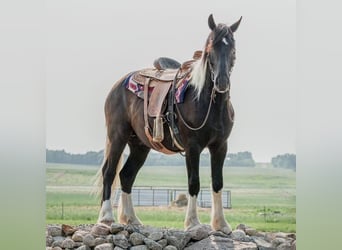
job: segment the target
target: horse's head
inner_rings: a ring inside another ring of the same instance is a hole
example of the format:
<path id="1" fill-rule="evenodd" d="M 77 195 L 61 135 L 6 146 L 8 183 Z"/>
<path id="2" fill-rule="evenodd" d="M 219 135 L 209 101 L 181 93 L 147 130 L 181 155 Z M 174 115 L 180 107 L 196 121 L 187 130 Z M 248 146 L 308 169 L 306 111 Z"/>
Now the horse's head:
<path id="1" fill-rule="evenodd" d="M 234 65 L 235 57 L 235 42 L 233 34 L 238 28 L 241 21 L 242 17 L 236 22 L 230 26 L 221 23 L 216 25 L 212 15 L 210 15 L 208 19 L 208 24 L 210 29 L 212 30 L 208 38 L 205 46 L 205 50 L 204 57 L 211 74 L 211 78 L 214 84 L 214 87 L 217 92 L 222 93 L 228 92 L 230 88 L 230 76 L 232 69 Z"/>

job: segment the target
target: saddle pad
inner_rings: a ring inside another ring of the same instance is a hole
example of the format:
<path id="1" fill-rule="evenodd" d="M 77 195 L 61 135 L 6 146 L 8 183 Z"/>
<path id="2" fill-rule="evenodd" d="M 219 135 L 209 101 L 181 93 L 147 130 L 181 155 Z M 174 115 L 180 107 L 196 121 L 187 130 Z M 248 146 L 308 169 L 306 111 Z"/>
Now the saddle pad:
<path id="1" fill-rule="evenodd" d="M 144 99 L 144 85 L 140 84 L 140 83 L 135 81 L 135 75 L 139 75 L 134 73 L 130 74 L 124 81 L 123 84 L 126 88 L 137 96 L 142 99 Z M 185 78 L 178 83 L 176 88 L 175 97 L 177 103 L 183 103 L 185 97 L 185 93 L 189 82 L 189 78 Z M 154 86 L 153 84 L 150 84 L 148 91 L 149 91 L 148 95 L 150 98 L 152 91 L 153 93 Z"/>

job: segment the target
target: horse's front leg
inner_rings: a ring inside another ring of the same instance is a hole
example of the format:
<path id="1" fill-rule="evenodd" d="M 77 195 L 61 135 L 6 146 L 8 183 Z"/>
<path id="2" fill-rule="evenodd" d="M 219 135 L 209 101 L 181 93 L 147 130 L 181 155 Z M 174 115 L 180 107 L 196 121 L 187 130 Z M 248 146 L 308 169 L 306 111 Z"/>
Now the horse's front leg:
<path id="1" fill-rule="evenodd" d="M 200 189 L 199 170 L 199 162 L 201 149 L 196 146 L 194 146 L 186 151 L 186 161 L 188 180 L 188 188 L 189 196 L 184 226 L 187 230 L 195 226 L 200 224 L 200 222 L 197 213 L 197 197 Z"/>
<path id="2" fill-rule="evenodd" d="M 211 156 L 211 166 L 212 188 L 212 204 L 211 225 L 212 229 L 216 231 L 221 231 L 227 234 L 230 234 L 232 230 L 229 224 L 225 219 L 223 210 L 222 199 L 222 195 L 221 191 L 223 187 L 223 174 L 222 176 L 223 165 L 227 150 L 227 143 L 225 142 L 219 145 L 214 145 L 209 148 Z"/>

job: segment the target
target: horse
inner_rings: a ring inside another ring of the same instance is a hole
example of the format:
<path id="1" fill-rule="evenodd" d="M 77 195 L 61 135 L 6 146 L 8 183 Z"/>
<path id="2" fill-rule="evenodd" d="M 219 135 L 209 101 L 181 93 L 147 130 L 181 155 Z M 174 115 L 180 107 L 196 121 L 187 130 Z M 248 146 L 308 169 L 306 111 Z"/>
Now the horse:
<path id="1" fill-rule="evenodd" d="M 212 14 L 208 17 L 208 25 L 210 29 L 210 33 L 205 43 L 204 49 L 199 59 L 192 63 L 188 76 L 189 81 L 182 103 L 173 103 L 173 98 L 168 98 L 171 108 L 176 106 L 173 116 L 173 120 L 177 128 L 182 147 L 175 147 L 174 136 L 171 130 L 164 129 L 163 147 L 174 153 L 183 152 L 185 156 L 188 184 L 188 203 L 184 223 L 185 230 L 201 225 L 197 212 L 197 197 L 200 190 L 199 168 L 200 154 L 207 147 L 211 156 L 211 173 L 212 199 L 211 226 L 213 230 L 227 234 L 231 233 L 231 227 L 225 218 L 222 203 L 223 175 L 222 177 L 223 165 L 227 151 L 227 141 L 232 129 L 234 121 L 234 110 L 230 100 L 230 78 L 236 55 L 234 34 L 239 27 L 242 17 L 230 26 L 222 23 L 216 24 Z M 120 182 L 121 190 L 117 215 L 119 223 L 126 224 L 141 225 L 142 223 L 135 213 L 131 195 L 133 183 L 139 170 L 143 165 L 151 149 L 155 149 L 145 132 L 143 99 L 138 97 L 123 85 L 129 75 L 126 75 L 116 82 L 106 98 L 104 109 L 107 132 L 106 145 L 104 159 L 100 172 L 100 183 L 102 196 L 98 222 L 107 224 L 115 222 L 112 209 L 111 200 L 112 188 Z M 127 144 L 130 152 L 124 165 L 122 155 Z M 166 115 L 161 118 L 166 119 Z"/>

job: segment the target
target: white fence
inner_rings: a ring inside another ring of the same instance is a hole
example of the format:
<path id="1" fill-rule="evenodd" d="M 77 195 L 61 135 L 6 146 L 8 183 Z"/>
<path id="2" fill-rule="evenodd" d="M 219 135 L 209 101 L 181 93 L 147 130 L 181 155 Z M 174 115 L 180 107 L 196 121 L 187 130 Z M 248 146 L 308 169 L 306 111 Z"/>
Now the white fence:
<path id="1" fill-rule="evenodd" d="M 187 194 L 187 189 L 166 188 L 144 187 L 138 187 L 132 189 L 132 198 L 134 206 L 167 206 L 171 205 L 171 202 L 175 200 L 179 194 Z M 211 190 L 207 189 L 201 189 L 198 195 L 197 203 L 199 207 L 207 208 L 211 208 Z M 231 192 L 228 190 L 222 190 L 222 203 L 224 208 L 231 208 Z M 121 191 L 119 191 L 116 196 L 114 200 L 114 206 L 118 206 L 119 195 Z"/>

